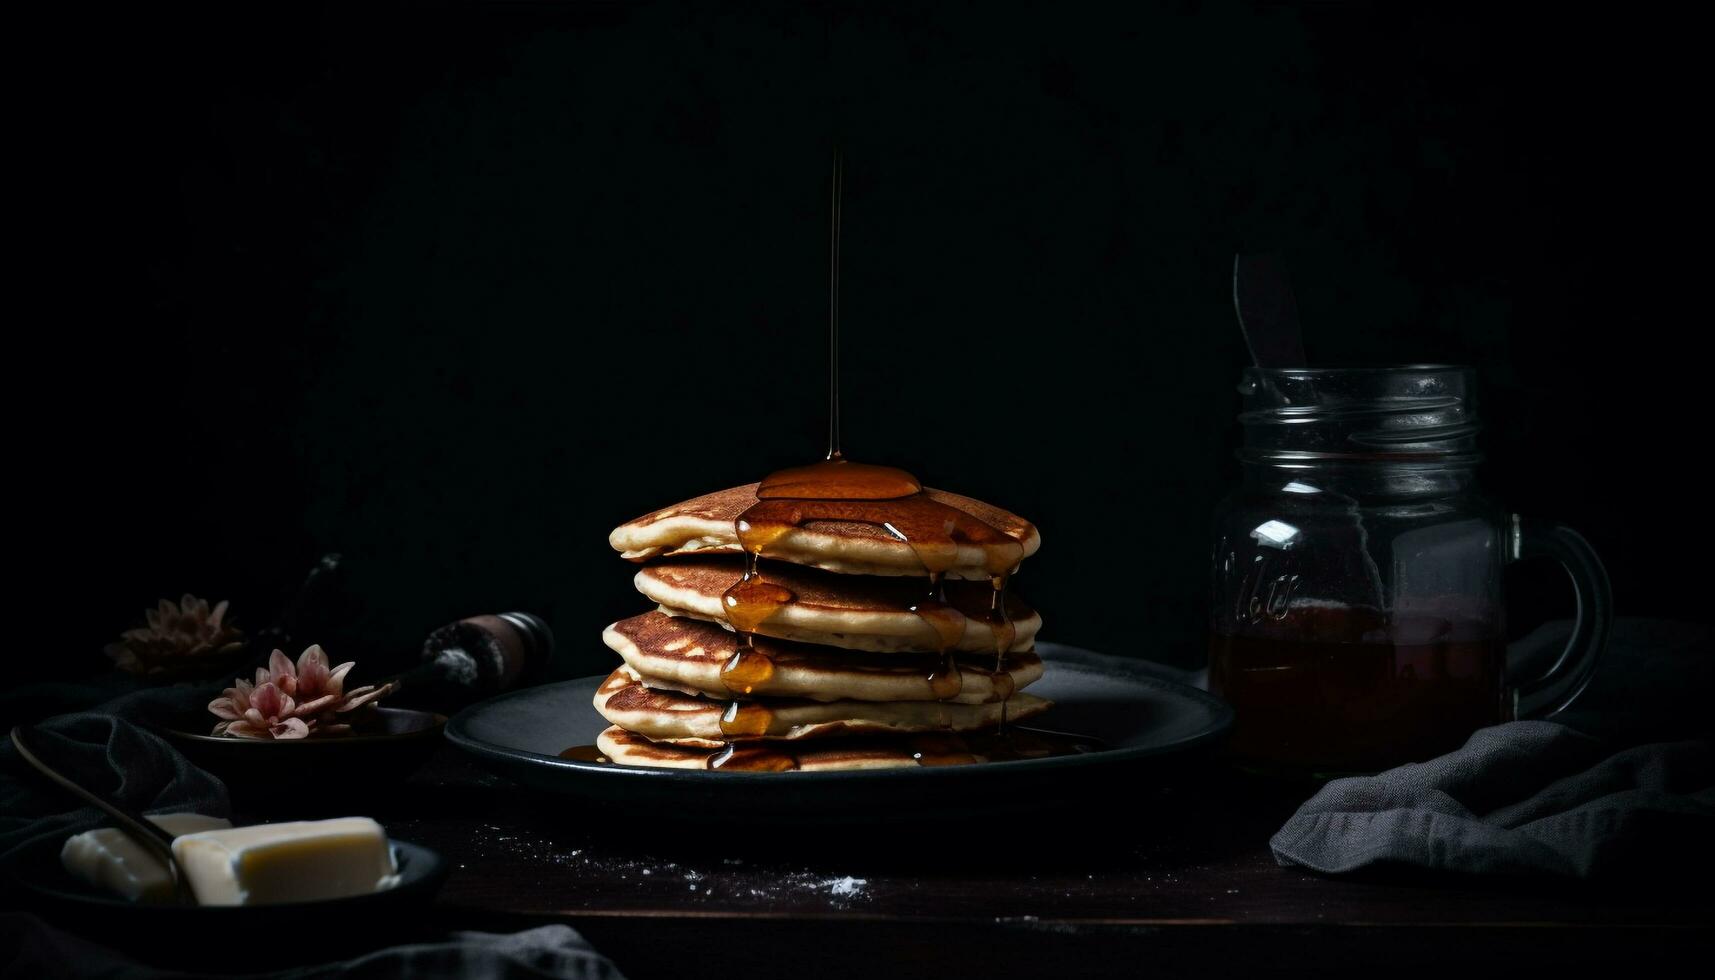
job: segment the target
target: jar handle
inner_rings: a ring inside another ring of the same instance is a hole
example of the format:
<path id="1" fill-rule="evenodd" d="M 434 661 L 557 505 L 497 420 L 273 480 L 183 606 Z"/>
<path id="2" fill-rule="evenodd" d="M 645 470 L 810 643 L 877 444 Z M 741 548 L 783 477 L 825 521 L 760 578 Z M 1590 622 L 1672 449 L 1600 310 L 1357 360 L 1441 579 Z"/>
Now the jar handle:
<path id="1" fill-rule="evenodd" d="M 1608 574 L 1594 550 L 1580 534 L 1564 525 L 1527 520 L 1511 515 L 1511 560 L 1544 556 L 1558 561 L 1570 575 L 1577 603 L 1572 635 L 1552 666 L 1538 678 L 1512 688 L 1514 718 L 1548 718 L 1568 708 L 1588 685 L 1606 643 L 1612 620 L 1612 594 Z"/>

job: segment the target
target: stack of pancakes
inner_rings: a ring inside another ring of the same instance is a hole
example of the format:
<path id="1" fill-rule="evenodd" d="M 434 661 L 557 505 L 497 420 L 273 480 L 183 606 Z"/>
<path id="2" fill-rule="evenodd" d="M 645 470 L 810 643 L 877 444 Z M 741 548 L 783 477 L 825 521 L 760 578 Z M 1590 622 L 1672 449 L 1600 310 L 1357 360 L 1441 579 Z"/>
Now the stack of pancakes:
<path id="1" fill-rule="evenodd" d="M 643 563 L 634 584 L 658 609 L 609 625 L 603 639 L 625 661 L 596 691 L 595 706 L 612 725 L 598 737 L 597 747 L 612 762 L 642 766 L 783 771 L 869 768 L 979 762 L 1002 754 L 986 734 L 1046 710 L 1051 703 L 1021 691 L 1042 676 L 1043 664 L 1032 651 L 1041 618 L 1005 589 L 1008 576 L 1041 544 L 1034 526 L 1015 515 L 961 496 L 925 488 L 905 501 L 865 501 L 862 519 L 817 519 L 835 511 L 787 506 L 792 518 L 756 545 L 757 483 L 691 499 L 626 523 L 613 531 L 609 541 L 624 557 Z M 952 515 L 938 541 L 908 540 L 899 528 L 924 515 Z M 954 527 L 982 530 L 980 547 Z"/>

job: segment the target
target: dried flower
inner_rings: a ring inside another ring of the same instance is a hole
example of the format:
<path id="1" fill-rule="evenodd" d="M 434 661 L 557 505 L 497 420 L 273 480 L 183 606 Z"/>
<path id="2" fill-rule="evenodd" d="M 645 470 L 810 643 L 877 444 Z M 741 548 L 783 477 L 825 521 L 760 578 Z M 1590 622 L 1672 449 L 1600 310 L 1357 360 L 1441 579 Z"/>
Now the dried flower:
<path id="1" fill-rule="evenodd" d="M 266 683 L 256 688 L 240 679 L 236 687 L 225 691 L 227 695 L 210 703 L 210 710 L 224 720 L 215 726 L 214 734 L 266 739 L 294 739 L 307 737 L 311 731 L 311 722 L 297 715 L 298 706 L 292 697 L 285 694 L 274 683 Z"/>
<path id="2" fill-rule="evenodd" d="M 119 640 L 107 646 L 105 652 L 119 668 L 133 674 L 153 676 L 165 675 L 176 676 L 194 672 L 210 662 L 239 651 L 243 645 L 243 633 L 225 620 L 229 603 L 223 600 L 211 608 L 208 601 L 186 594 L 177 605 L 166 599 L 161 600 L 156 608 L 145 611 L 146 625 L 123 632 Z"/>
<path id="3" fill-rule="evenodd" d="M 215 735 L 267 739 L 292 739 L 349 733 L 356 722 L 370 713 L 380 698 L 397 690 L 397 682 L 344 690 L 344 680 L 356 663 L 348 661 L 330 669 L 328 657 L 319 645 L 312 645 L 301 654 L 296 664 L 281 651 L 273 650 L 268 667 L 257 669 L 254 683 L 239 679 L 207 708 L 221 720 L 213 729 Z"/>

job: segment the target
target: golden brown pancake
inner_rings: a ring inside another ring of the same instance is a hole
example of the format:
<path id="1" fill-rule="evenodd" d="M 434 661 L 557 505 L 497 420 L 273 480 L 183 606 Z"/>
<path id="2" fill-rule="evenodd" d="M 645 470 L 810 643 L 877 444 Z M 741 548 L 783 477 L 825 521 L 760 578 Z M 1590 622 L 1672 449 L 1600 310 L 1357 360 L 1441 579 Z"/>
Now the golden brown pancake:
<path id="1" fill-rule="evenodd" d="M 1052 703 L 1029 694 L 1017 694 L 1004 703 L 967 704 L 933 701 L 902 702 L 814 701 L 799 699 L 759 699 L 743 702 L 745 736 L 761 739 L 795 740 L 843 735 L 982 731 L 1042 713 Z M 592 702 L 609 723 L 656 742 L 669 741 L 688 746 L 714 748 L 734 736 L 723 730 L 723 714 L 733 702 L 704 698 L 652 687 L 632 669 L 622 665 L 598 689 Z"/>
<path id="2" fill-rule="evenodd" d="M 762 577 L 791 591 L 796 597 L 755 628 L 758 635 L 856 650 L 900 652 L 935 650 L 941 645 L 936 630 L 910 609 L 924 600 L 928 588 L 924 579 L 836 575 L 795 565 L 760 561 Z M 633 579 L 639 591 L 672 613 L 727 623 L 722 595 L 743 576 L 739 557 L 682 557 L 644 566 Z M 963 634 L 954 650 L 995 652 L 996 636 L 986 620 L 993 592 L 987 582 L 945 582 L 946 603 L 967 616 Z M 1041 623 L 1040 617 L 1017 597 L 1009 594 L 1006 611 L 1017 632 L 1008 652 L 1029 651 Z"/>
<path id="3" fill-rule="evenodd" d="M 947 700 L 962 703 L 983 703 L 1000 699 L 1006 685 L 997 686 L 991 675 L 995 657 L 984 651 L 959 659 L 957 695 L 939 699 L 929 677 L 942 666 L 939 655 L 854 652 L 763 637 L 755 637 L 754 648 L 746 648 L 742 637 L 712 622 L 655 611 L 617 622 L 604 630 L 604 641 L 652 685 L 680 691 L 726 698 L 735 692 L 723 681 L 722 670 L 742 648 L 761 656 L 763 678 L 756 678 L 756 670 L 734 675 L 735 683 L 748 683 L 747 696 L 789 697 L 816 700 L 916 701 Z M 1009 654 L 1003 666 L 1014 690 L 1021 690 L 1042 676 L 1042 661 L 1032 652 Z"/>
<path id="4" fill-rule="evenodd" d="M 992 761 L 1027 759 L 1088 752 L 1097 746 L 1067 738 L 1011 728 L 1007 734 L 886 736 L 823 739 L 799 742 L 758 742 L 737 744 L 734 758 L 721 771 L 741 771 L 765 768 L 775 771 L 826 771 L 958 765 Z M 613 726 L 599 734 L 596 747 L 611 762 L 622 765 L 705 770 L 724 750 L 655 742 Z"/>
<path id="5" fill-rule="evenodd" d="M 637 518 L 611 531 L 610 544 L 626 558 L 641 561 L 652 557 L 712 551 L 738 553 L 738 541 L 734 521 L 757 501 L 755 483 L 700 496 Z M 811 521 L 770 543 L 763 553 L 770 558 L 848 575 L 923 576 L 925 567 L 911 546 L 873 524 L 841 521 Z M 933 500 L 961 510 L 1021 542 L 1024 558 L 1036 553 L 1041 539 L 1035 527 L 1017 515 L 962 495 L 927 488 L 923 491 Z M 987 580 L 986 556 L 980 545 L 962 544 L 956 565 L 946 573 L 948 578 Z"/>
<path id="6" fill-rule="evenodd" d="M 915 767 L 919 765 L 909 738 L 865 740 L 837 740 L 794 744 L 791 752 L 797 771 L 829 771 Z M 708 769 L 709 760 L 721 750 L 653 742 L 612 725 L 597 737 L 596 746 L 607 759 L 616 764 L 645 767 L 690 769 Z"/>

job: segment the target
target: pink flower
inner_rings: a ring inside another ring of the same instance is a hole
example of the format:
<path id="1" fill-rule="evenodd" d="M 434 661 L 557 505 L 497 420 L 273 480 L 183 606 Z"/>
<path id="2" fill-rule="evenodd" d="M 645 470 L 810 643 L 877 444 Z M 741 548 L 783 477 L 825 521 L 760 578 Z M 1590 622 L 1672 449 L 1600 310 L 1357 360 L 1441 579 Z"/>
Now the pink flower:
<path id="1" fill-rule="evenodd" d="M 265 683 L 251 690 L 229 689 L 227 696 L 211 702 L 209 709 L 224 721 L 216 727 L 216 733 L 237 737 L 287 739 L 306 738 L 311 732 L 311 723 L 297 716 L 298 705 L 274 683 Z"/>
<path id="2" fill-rule="evenodd" d="M 214 727 L 213 734 L 237 737 L 288 739 L 349 733 L 354 712 L 371 705 L 397 688 L 397 683 L 361 687 L 348 692 L 344 690 L 345 678 L 356 664 L 348 661 L 330 669 L 328 657 L 318 644 L 305 649 L 295 664 L 279 649 L 272 652 L 267 668 L 257 668 L 254 684 L 239 679 L 208 705 L 210 712 L 223 720 Z"/>

